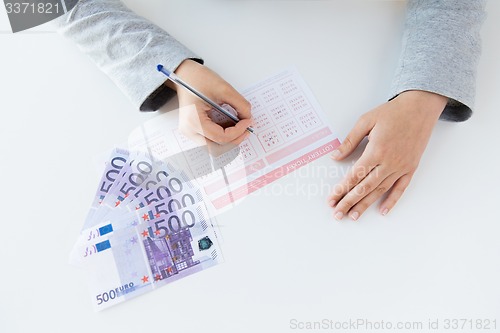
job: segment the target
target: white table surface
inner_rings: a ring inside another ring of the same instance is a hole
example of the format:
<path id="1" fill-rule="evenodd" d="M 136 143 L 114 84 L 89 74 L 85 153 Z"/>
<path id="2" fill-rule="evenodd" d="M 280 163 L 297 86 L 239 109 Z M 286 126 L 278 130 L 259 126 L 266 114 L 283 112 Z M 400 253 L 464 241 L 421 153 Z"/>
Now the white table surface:
<path id="1" fill-rule="evenodd" d="M 483 53 L 479 67 L 476 113 L 469 121 L 460 124 L 439 122 L 412 183 L 396 208 L 386 218 L 379 215 L 376 206 L 369 209 L 358 223 L 335 221 L 325 203 L 327 192 L 340 178 L 334 174 L 347 169 L 353 161 L 334 163 L 327 156 L 250 196 L 237 207 L 218 217 L 225 241 L 222 247 L 225 263 L 99 313 L 94 313 L 82 271 L 68 264 L 69 253 L 81 227 L 98 180 L 92 157 L 123 141 L 134 127 L 155 115 L 137 112 L 121 93 L 75 46 L 44 26 L 19 34 L 11 35 L 4 9 L 0 10 L 0 91 L 1 213 L 2 229 L 0 257 L 0 332 L 146 332 L 159 329 L 168 332 L 278 332 L 299 331 L 292 323 L 327 320 L 342 322 L 364 318 L 372 322 L 422 322 L 425 331 L 429 319 L 438 321 L 443 332 L 445 319 L 495 319 L 500 332 L 500 220 L 498 216 L 500 178 L 498 174 L 499 120 L 497 93 L 500 89 L 500 49 L 497 43 L 500 1 L 491 0 L 488 5 L 489 16 L 483 27 Z M 385 100 L 398 57 L 405 5 L 405 1 L 319 1 L 127 0 L 131 7 L 160 25 L 206 59 L 206 63 L 239 89 L 250 85 L 290 65 L 296 66 L 325 110 L 332 125 L 343 138 L 360 115 Z"/>

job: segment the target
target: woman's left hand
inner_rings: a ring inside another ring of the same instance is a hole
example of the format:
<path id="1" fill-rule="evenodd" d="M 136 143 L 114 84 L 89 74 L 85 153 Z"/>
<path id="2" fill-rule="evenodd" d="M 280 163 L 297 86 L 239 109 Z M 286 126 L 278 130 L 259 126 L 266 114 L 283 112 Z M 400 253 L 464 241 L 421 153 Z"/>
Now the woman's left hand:
<path id="1" fill-rule="evenodd" d="M 387 198 L 383 201 L 379 209 L 380 213 L 385 215 L 394 207 L 411 181 L 437 121 L 447 102 L 447 97 L 424 91 L 404 91 L 394 99 L 361 116 L 359 120 L 338 149 L 333 153 L 332 158 L 336 160 L 341 160 L 350 155 L 364 138 L 368 135 L 369 141 L 362 155 L 352 168 L 349 173 L 340 183 L 336 185 L 333 192 L 328 199 L 329 205 L 334 208 L 334 216 L 338 221 L 348 214 L 354 221 L 358 219 L 368 207 L 388 192 Z"/>

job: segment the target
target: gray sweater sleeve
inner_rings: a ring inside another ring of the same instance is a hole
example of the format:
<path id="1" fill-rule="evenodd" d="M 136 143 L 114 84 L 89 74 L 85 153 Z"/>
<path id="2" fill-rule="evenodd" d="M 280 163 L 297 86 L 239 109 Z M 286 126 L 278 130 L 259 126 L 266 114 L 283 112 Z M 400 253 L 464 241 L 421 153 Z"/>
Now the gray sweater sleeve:
<path id="1" fill-rule="evenodd" d="M 164 85 L 165 77 L 160 73 L 156 71 L 156 65 L 160 63 L 173 72 L 182 61 L 189 58 L 201 62 L 203 61 L 159 27 L 134 13 L 118 0 L 80 0 L 76 6 L 67 14 L 55 22 L 60 33 L 76 43 L 80 49 L 92 59 L 102 71 L 108 75 L 111 79 L 141 111 L 157 110 L 175 93 Z"/>
<path id="2" fill-rule="evenodd" d="M 474 103 L 476 75 L 476 70 L 481 50 L 480 29 L 485 17 L 485 0 L 409 0 L 402 49 L 398 67 L 392 85 L 390 95 L 391 99 L 400 93 L 409 90 L 422 90 L 437 93 L 449 98 L 449 102 L 441 116 L 441 120 L 464 121 L 471 116 Z"/>

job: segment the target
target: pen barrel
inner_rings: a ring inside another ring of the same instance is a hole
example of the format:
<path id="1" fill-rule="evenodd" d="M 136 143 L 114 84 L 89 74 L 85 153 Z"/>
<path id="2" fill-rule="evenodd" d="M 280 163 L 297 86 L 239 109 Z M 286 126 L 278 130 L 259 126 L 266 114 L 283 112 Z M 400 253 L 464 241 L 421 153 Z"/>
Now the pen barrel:
<path id="1" fill-rule="evenodd" d="M 208 104 L 217 111 L 230 118 L 233 122 L 237 123 L 240 121 L 239 118 L 223 108 L 219 105 L 214 102 L 209 98 L 185 82 L 172 72 L 168 71 L 160 63 L 157 67 L 157 70 L 161 72 L 167 76 L 171 81 L 183 87 L 201 99 Z M 254 129 L 248 126 L 247 131 L 254 134 Z"/>
<path id="2" fill-rule="evenodd" d="M 205 95 L 189 85 L 173 73 L 170 73 L 169 78 L 176 83 L 182 86 L 201 99 L 215 109 L 223 114 L 228 117 L 236 123 L 239 122 L 239 119 L 228 111 L 222 108 L 222 107 L 211 100 L 206 96 Z"/>

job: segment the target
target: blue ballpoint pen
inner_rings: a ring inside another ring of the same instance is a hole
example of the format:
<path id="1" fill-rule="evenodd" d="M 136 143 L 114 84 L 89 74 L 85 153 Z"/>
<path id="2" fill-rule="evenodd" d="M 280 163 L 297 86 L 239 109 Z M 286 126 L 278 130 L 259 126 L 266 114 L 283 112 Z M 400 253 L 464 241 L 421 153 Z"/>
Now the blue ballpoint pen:
<path id="1" fill-rule="evenodd" d="M 163 65 L 159 64 L 156 69 L 164 74 L 173 82 L 183 87 L 204 101 L 216 110 L 221 113 L 228 117 L 237 124 L 240 120 L 235 116 L 226 110 L 203 94 L 192 87 L 182 80 L 172 72 L 165 69 Z M 251 133 L 254 133 L 254 129 L 252 127 L 248 127 L 246 130 Z"/>

